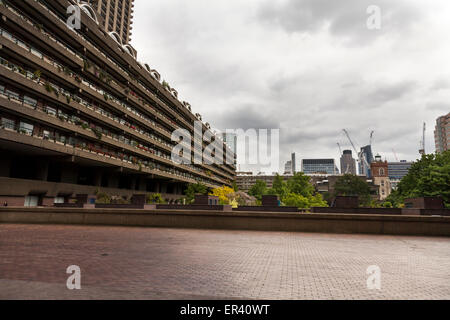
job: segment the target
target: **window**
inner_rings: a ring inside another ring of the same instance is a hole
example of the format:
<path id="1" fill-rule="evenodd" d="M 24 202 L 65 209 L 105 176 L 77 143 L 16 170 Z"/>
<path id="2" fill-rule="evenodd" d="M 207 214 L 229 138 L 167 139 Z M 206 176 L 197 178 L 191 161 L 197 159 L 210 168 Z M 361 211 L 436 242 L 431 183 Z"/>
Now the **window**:
<path id="1" fill-rule="evenodd" d="M 9 129 L 14 130 L 15 125 L 15 121 L 7 118 L 2 117 L 1 120 L 1 125 L 4 129 L 5 128 Z"/>
<path id="2" fill-rule="evenodd" d="M 27 207 L 33 207 L 38 206 L 39 201 L 39 197 L 37 196 L 26 196 L 24 206 Z"/>
<path id="3" fill-rule="evenodd" d="M 385 171 L 384 168 L 380 168 L 379 170 L 379 174 L 380 176 L 384 176 L 385 175 Z"/>
<path id="4" fill-rule="evenodd" d="M 24 103 L 29 105 L 33 107 L 36 107 L 37 105 L 37 100 L 36 100 L 25 95 L 24 98 Z"/>
<path id="5" fill-rule="evenodd" d="M 32 135 L 34 126 L 31 124 L 26 123 L 21 121 L 19 125 L 19 131 L 28 135 Z"/>

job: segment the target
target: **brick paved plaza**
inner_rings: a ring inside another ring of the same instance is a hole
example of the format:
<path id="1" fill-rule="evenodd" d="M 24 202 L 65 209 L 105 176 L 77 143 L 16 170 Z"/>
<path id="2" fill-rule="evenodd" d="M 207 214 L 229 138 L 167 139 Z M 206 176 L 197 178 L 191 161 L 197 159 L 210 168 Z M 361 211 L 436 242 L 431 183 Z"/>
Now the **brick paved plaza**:
<path id="1" fill-rule="evenodd" d="M 116 227 L 82 226 L 4 225 L 0 226 L 0 299 L 450 299 L 450 239 L 395 236 L 345 235 L 267 232 L 198 230 Z M 378 265 L 382 270 L 381 290 L 368 290 L 366 284 L 366 268 L 371 265 Z M 70 291 L 66 287 L 66 268 L 70 265 L 80 265 L 82 289 Z"/>

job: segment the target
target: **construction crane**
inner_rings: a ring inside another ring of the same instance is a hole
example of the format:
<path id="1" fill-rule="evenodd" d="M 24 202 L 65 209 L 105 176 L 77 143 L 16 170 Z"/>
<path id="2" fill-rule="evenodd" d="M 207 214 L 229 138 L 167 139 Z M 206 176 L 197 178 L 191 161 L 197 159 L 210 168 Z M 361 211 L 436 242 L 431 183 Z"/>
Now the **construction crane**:
<path id="1" fill-rule="evenodd" d="M 338 142 L 337 144 L 339 148 L 339 153 L 341 157 L 342 154 L 342 149 L 340 143 Z"/>
<path id="2" fill-rule="evenodd" d="M 394 156 L 397 162 L 399 162 L 399 159 L 397 155 L 395 150 L 393 149 L 392 149 Z"/>
<path id="3" fill-rule="evenodd" d="M 419 152 L 421 155 L 425 155 L 426 154 L 425 145 L 426 126 L 426 124 L 424 121 L 423 126 L 423 130 L 422 141 L 420 143 L 420 148 Z"/>
<path id="4" fill-rule="evenodd" d="M 344 132 L 353 148 L 354 151 L 358 158 L 357 158 L 358 163 L 364 163 L 364 165 L 368 168 L 370 168 L 370 165 L 369 165 L 365 156 L 363 152 L 358 152 L 358 151 L 355 146 L 355 145 L 350 137 L 350 136 L 347 130 L 345 129 L 343 129 Z"/>

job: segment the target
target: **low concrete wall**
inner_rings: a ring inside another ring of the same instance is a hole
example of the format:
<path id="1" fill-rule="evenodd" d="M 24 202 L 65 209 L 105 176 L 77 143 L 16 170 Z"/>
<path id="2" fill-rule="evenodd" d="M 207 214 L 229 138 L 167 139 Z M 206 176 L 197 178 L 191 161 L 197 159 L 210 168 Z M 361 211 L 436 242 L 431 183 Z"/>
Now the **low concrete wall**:
<path id="1" fill-rule="evenodd" d="M 11 208 L 0 208 L 0 223 L 68 224 L 93 225 L 111 225 L 157 227 L 178 228 L 245 230 L 334 233 L 351 233 L 403 235 L 440 236 L 450 236 L 450 217 L 399 216 L 377 215 L 327 214 L 243 212 L 193 211 L 148 210 L 116 209 L 31 208 Z"/>

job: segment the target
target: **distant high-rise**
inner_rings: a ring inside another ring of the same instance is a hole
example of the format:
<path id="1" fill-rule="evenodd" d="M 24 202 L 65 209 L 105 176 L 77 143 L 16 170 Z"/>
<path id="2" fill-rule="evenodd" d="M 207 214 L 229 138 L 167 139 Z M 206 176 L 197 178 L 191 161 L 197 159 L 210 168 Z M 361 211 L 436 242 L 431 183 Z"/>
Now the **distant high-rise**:
<path id="1" fill-rule="evenodd" d="M 332 175 L 339 174 L 339 170 L 336 165 L 334 159 L 303 159 L 302 162 L 302 171 L 306 174 L 323 174 Z"/>
<path id="2" fill-rule="evenodd" d="M 296 155 L 297 154 L 293 153 L 291 155 L 291 162 L 292 174 L 295 174 L 297 170 L 296 169 Z"/>
<path id="3" fill-rule="evenodd" d="M 446 115 L 438 118 L 436 122 L 435 133 L 434 131 L 435 137 L 436 152 L 443 152 L 449 150 L 450 150 L 450 112 Z"/>
<path id="4" fill-rule="evenodd" d="M 355 175 L 357 174 L 356 169 L 356 162 L 352 155 L 352 151 L 350 150 L 344 150 L 340 160 L 341 164 L 341 173 L 344 174 L 350 174 Z"/>
<path id="5" fill-rule="evenodd" d="M 361 153 L 363 158 L 364 156 L 368 164 L 365 163 L 365 161 L 360 161 L 359 168 L 359 173 L 360 175 L 364 175 L 367 177 L 371 177 L 371 170 L 370 165 L 374 160 L 371 145 L 367 145 L 367 146 L 361 148 Z"/>
<path id="6" fill-rule="evenodd" d="M 134 0 L 89 0 L 88 2 L 92 4 L 95 9 L 97 14 L 103 18 L 102 25 L 105 31 L 110 32 L 114 32 L 118 34 L 121 40 L 122 44 L 129 44 L 131 36 L 133 12 L 134 4 L 133 5 Z"/>
<path id="7" fill-rule="evenodd" d="M 284 173 L 285 175 L 289 175 L 293 173 L 292 168 L 292 161 L 290 160 L 286 162 L 285 165 Z"/>

